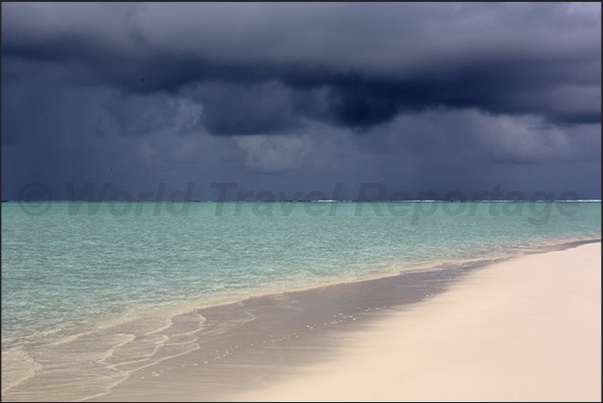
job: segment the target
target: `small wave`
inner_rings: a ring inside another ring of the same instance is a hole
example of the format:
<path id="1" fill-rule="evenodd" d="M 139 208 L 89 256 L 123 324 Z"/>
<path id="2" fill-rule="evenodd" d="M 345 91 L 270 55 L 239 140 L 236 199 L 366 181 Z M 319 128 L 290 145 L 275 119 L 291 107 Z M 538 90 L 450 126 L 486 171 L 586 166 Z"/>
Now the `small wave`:
<path id="1" fill-rule="evenodd" d="M 98 323 L 94 328 L 50 333 L 24 343 L 18 348 L 14 348 L 3 352 L 2 358 L 3 400 L 47 400 L 49 396 L 62 400 L 77 400 L 85 397 L 106 393 L 111 386 L 126 379 L 132 372 L 172 357 L 185 354 L 199 348 L 195 332 L 200 330 L 207 319 L 189 307 L 180 308 L 144 314 L 130 312 L 115 318 Z"/>
<path id="2" fill-rule="evenodd" d="M 43 367 L 24 351 L 17 349 L 7 350 L 2 352 L 2 394 L 24 381 L 33 377 L 38 369 Z"/>

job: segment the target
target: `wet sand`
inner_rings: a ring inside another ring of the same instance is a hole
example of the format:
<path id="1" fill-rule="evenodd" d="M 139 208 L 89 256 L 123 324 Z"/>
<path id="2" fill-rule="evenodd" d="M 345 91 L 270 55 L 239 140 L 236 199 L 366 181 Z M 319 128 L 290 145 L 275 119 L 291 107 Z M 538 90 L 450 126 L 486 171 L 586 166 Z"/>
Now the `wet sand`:
<path id="1" fill-rule="evenodd" d="M 251 299 L 237 304 L 199 311 L 209 322 L 237 321 L 237 327 L 212 326 L 213 333 L 199 337 L 199 350 L 137 371 L 107 394 L 92 400 L 99 401 L 328 400 L 601 400 L 601 243 L 591 243 L 567 250 L 529 255 L 507 261 L 476 264 L 425 273 L 417 273 Z"/>

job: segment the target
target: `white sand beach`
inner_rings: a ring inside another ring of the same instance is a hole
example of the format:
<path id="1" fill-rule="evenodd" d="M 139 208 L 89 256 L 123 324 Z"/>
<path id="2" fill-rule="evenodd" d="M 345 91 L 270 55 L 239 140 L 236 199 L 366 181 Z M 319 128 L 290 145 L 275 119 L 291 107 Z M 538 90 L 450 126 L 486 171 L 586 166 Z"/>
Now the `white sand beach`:
<path id="1" fill-rule="evenodd" d="M 593 243 L 566 250 L 525 256 L 487 267 L 470 274 L 446 292 L 373 323 L 370 329 L 343 333 L 339 336 L 343 347 L 335 359 L 305 367 L 299 375 L 274 383 L 265 384 L 252 391 L 228 397 L 235 400 L 276 401 L 388 401 L 430 400 L 511 401 L 601 401 L 601 243 Z"/>

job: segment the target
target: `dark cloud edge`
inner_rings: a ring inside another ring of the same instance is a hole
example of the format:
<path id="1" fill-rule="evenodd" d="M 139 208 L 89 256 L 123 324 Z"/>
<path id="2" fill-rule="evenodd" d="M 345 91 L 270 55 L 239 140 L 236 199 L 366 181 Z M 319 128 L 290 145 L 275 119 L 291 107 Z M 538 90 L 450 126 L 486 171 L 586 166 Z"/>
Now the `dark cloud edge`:
<path id="1" fill-rule="evenodd" d="M 362 133 L 375 126 L 388 122 L 401 113 L 413 113 L 440 107 L 452 109 L 475 108 L 494 115 L 506 114 L 510 115 L 533 114 L 542 116 L 550 123 L 559 125 L 601 123 L 601 110 L 563 111 L 547 109 L 541 99 L 552 86 L 573 82 L 584 84 L 585 78 L 576 74 L 581 62 L 557 61 L 527 62 L 523 60 L 508 60 L 504 63 L 485 60 L 464 65 L 450 66 L 449 70 L 411 72 L 401 76 L 387 76 L 357 71 L 337 71 L 331 68 L 299 63 L 277 64 L 268 62 L 242 63 L 226 63 L 210 62 L 200 57 L 191 55 L 157 55 L 143 59 L 120 56 L 91 47 L 82 39 L 68 37 L 43 46 L 31 46 L 7 44 L 2 46 L 2 65 L 23 61 L 43 66 L 51 64 L 64 66 L 72 72 L 67 79 L 75 83 L 89 85 L 106 85 L 118 88 L 127 93 L 142 95 L 154 93 L 178 94 L 187 85 L 206 82 L 229 83 L 239 85 L 252 85 L 275 80 L 295 92 L 326 88 L 328 93 L 327 102 L 323 111 L 317 111 L 316 106 L 295 102 L 293 106 L 295 113 L 324 121 Z M 527 91 L 536 95 L 534 102 L 521 104 L 515 101 Z M 270 133 L 275 130 L 243 130 L 240 134 Z M 233 135 L 236 131 L 213 130 L 212 135 Z M 600 87 L 600 76 L 586 80 Z"/>

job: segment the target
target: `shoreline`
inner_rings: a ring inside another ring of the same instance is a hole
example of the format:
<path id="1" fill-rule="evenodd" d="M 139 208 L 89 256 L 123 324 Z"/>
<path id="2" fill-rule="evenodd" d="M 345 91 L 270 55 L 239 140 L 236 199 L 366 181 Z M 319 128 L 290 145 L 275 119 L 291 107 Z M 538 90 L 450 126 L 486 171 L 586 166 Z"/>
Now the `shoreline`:
<path id="1" fill-rule="evenodd" d="M 282 398 L 292 401 L 442 401 L 601 401 L 601 242 L 564 250 L 523 257 L 495 264 L 470 274 L 448 291 L 406 310 L 391 313 L 368 329 L 342 336 L 345 345 L 333 360 L 307 367 L 298 376 L 279 382 L 270 383 L 244 393 L 230 395 L 228 399 L 235 401 L 277 401 Z"/>
<path id="2" fill-rule="evenodd" d="M 221 399 L 224 388 L 242 391 L 252 389 L 259 379 L 270 379 L 272 383 L 283 377 L 291 376 L 305 365 L 320 363 L 336 355 L 340 348 L 335 335 L 342 332 L 346 334 L 359 331 L 380 319 L 382 315 L 421 304 L 431 295 L 441 296 L 447 294 L 446 290 L 474 273 L 480 273 L 485 268 L 535 255 L 548 255 L 543 250 L 525 252 L 523 256 L 506 259 L 501 263 L 491 262 L 444 270 L 400 274 L 369 280 L 331 285 L 299 291 L 284 291 L 276 294 L 253 297 L 228 306 L 218 306 L 197 310 L 210 321 L 212 317 L 229 317 L 228 307 L 237 306 L 252 315 L 238 330 L 201 343 L 199 349 L 174 358 L 170 358 L 132 373 L 129 378 L 113 387 L 109 393 L 90 398 L 84 401 L 137 400 L 210 400 Z M 570 250 L 578 245 L 600 243 L 600 239 L 585 240 L 547 246 L 549 250 Z M 400 293 L 400 287 L 404 287 L 405 301 L 391 299 L 391 295 Z M 195 383 L 195 379 L 205 379 L 205 384 L 196 386 L 186 392 L 182 391 Z M 373 284 L 373 297 L 367 295 L 367 284 Z M 313 311 L 327 311 L 317 317 Z M 188 379 L 189 384 L 178 380 L 183 377 Z M 203 337 L 212 339 L 212 335 L 199 335 Z M 366 305 L 357 307 L 359 301 Z M 208 354 L 209 347 L 213 349 L 212 354 Z M 387 295 L 387 288 L 390 294 L 389 302 Z M 283 317 L 289 318 L 283 322 Z"/>

